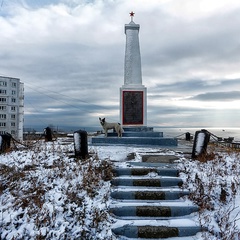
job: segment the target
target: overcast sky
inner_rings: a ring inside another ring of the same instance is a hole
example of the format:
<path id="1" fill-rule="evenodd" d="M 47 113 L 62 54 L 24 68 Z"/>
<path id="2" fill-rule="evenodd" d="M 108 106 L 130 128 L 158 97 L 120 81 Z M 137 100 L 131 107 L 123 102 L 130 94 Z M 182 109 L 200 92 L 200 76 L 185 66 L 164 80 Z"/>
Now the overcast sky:
<path id="1" fill-rule="evenodd" d="M 19 77 L 25 86 L 25 127 L 32 127 L 36 125 L 75 126 L 99 126 L 98 117 L 106 117 L 106 121 L 120 121 L 119 104 L 119 88 L 124 84 L 123 75 L 125 43 L 124 25 L 130 22 L 129 12 L 135 11 L 134 22 L 141 25 L 139 34 L 142 63 L 143 84 L 147 87 L 148 95 L 147 99 L 148 125 L 188 127 L 192 126 L 211 127 L 240 127 L 240 0 L 135 0 L 5 0 L 1 0 L 0 15 L 0 76 Z"/>

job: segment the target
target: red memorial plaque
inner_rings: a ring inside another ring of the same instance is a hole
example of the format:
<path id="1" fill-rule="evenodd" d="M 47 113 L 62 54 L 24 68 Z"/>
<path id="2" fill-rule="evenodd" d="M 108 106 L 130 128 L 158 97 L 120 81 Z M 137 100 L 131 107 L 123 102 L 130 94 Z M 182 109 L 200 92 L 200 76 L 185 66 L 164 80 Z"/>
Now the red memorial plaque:
<path id="1" fill-rule="evenodd" d="M 143 91 L 123 91 L 122 94 L 123 94 L 122 99 L 123 99 L 122 104 L 122 114 L 123 112 L 122 119 L 123 117 L 122 121 L 123 125 L 139 125 L 143 124 L 143 93 L 144 95 Z"/>

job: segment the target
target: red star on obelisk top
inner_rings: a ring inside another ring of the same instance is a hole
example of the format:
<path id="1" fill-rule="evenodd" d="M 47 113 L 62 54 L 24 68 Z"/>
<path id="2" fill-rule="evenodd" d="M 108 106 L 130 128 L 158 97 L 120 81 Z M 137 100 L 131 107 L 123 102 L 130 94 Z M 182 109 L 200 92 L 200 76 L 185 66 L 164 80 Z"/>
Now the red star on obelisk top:
<path id="1" fill-rule="evenodd" d="M 133 20 L 133 18 L 135 13 L 132 11 L 128 14 L 130 14 L 131 20 L 132 22 Z"/>

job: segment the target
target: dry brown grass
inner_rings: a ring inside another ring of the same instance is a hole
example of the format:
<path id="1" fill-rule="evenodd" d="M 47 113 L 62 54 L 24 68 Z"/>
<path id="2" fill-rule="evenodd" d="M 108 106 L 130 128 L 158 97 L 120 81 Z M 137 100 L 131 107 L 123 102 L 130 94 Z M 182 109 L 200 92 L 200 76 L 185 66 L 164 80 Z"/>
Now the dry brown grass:
<path id="1" fill-rule="evenodd" d="M 110 162 L 100 160 L 96 154 L 84 161 L 66 159 L 67 157 L 63 149 L 53 144 L 51 148 L 44 143 L 37 145 L 32 151 L 31 162 L 20 168 L 16 166 L 10 167 L 4 164 L 0 164 L 0 174 L 1 178 L 0 185 L 0 196 L 7 193 L 11 199 L 13 210 L 22 209 L 12 222 L 16 222 L 12 226 L 13 230 L 20 227 L 22 218 L 29 219 L 29 221 L 34 222 L 36 232 L 37 232 L 35 239 L 57 239 L 53 234 L 57 217 L 61 214 L 68 216 L 68 220 L 70 224 L 65 230 L 60 239 L 70 239 L 71 235 L 71 226 L 75 225 L 79 226 L 79 232 L 74 234 L 79 235 L 79 239 L 92 239 L 93 232 L 101 232 L 103 228 L 103 224 L 108 224 L 108 220 L 107 205 L 104 210 L 97 207 L 99 206 L 89 206 L 86 202 L 88 198 L 94 199 L 96 197 L 100 198 L 105 203 L 110 195 L 107 191 L 104 196 L 99 196 L 100 191 L 106 181 L 110 181 L 112 177 L 112 167 Z M 50 196 L 49 193 L 58 187 L 56 181 L 65 183 L 66 187 L 58 186 L 61 193 L 63 203 L 60 209 L 56 205 L 55 199 L 49 200 Z M 5 223 L 3 218 L 0 228 L 4 229 L 8 227 L 9 223 Z M 16 239 L 27 239 L 31 236 L 26 231 L 24 237 L 16 237 Z M 56 156 L 50 165 L 47 160 L 49 156 Z M 51 212 L 46 205 L 46 202 L 53 207 Z M 82 181 L 76 181 L 76 179 L 82 179 Z"/>
<path id="2" fill-rule="evenodd" d="M 239 230 L 236 226 L 240 209 L 238 210 L 235 205 L 235 200 L 236 196 L 239 191 L 239 181 L 238 177 L 240 168 L 238 165 L 240 158 L 240 153 L 234 149 L 225 148 L 227 149 L 219 151 L 219 147 L 212 145 L 209 146 L 207 154 L 201 156 L 195 160 L 188 160 L 191 167 L 186 166 L 181 170 L 187 174 L 186 182 L 184 183 L 183 187 L 188 188 L 190 185 L 192 193 L 189 196 L 190 200 L 200 206 L 199 218 L 203 227 L 208 227 L 208 234 L 203 234 L 207 240 L 211 234 L 212 239 L 231 240 L 239 239 Z M 209 227 L 212 224 L 213 218 L 216 223 L 215 228 Z M 235 159 L 229 162 L 227 158 Z M 218 231 L 215 230 L 217 225 Z M 185 165 L 188 165 L 187 161 Z M 194 169 L 194 175 L 193 172 L 193 167 Z"/>

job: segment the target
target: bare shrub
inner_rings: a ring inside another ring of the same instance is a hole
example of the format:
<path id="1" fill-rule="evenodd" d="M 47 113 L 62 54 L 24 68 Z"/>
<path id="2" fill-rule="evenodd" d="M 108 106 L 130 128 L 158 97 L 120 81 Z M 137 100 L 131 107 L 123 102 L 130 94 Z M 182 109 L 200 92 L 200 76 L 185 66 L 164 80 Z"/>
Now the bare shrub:
<path id="1" fill-rule="evenodd" d="M 9 233 L 14 232 L 11 239 L 31 239 L 34 232 L 34 239 L 72 239 L 73 232 L 75 239 L 103 239 L 99 233 L 104 229 L 109 228 L 110 222 L 107 210 L 107 203 L 109 196 L 109 192 L 100 190 L 106 186 L 110 186 L 110 182 L 105 182 L 111 180 L 111 165 L 109 162 L 100 160 L 96 154 L 85 161 L 75 161 L 75 159 L 68 158 L 66 149 L 61 148 L 57 143 L 47 143 L 39 142 L 36 146 L 24 151 L 12 160 L 17 163 L 13 166 L 9 166 L 4 164 L 0 165 L 0 194 L 2 207 L 2 216 L 0 228 L 6 232 L 11 229 Z M 21 225 L 28 222 L 30 223 L 31 231 L 27 228 L 21 227 Z M 97 198 L 99 205 L 95 206 L 93 200 Z M 19 158 L 23 156 L 29 161 L 25 162 Z M 112 238 L 107 236 L 104 240 L 109 240 Z M 0 237 L 7 238 L 7 234 Z M 8 215 L 7 219 L 2 218 Z M 13 216 L 10 212 L 14 212 Z"/>
<path id="2" fill-rule="evenodd" d="M 203 227 L 208 229 L 208 233 L 203 233 L 203 237 L 208 240 L 211 235 L 211 239 L 224 240 L 237 240 L 239 236 L 240 231 L 237 227 L 236 223 L 238 220 L 239 210 L 235 208 L 235 198 L 239 190 L 239 184 L 238 175 L 240 170 L 240 166 L 236 163 L 239 161 L 239 153 L 234 150 L 220 151 L 211 146 L 210 153 L 203 156 L 195 161 L 185 159 L 181 166 L 181 176 L 185 175 L 186 176 L 183 187 L 192 191 L 188 198 L 200 206 L 199 216 L 199 220 L 202 226 Z"/>

